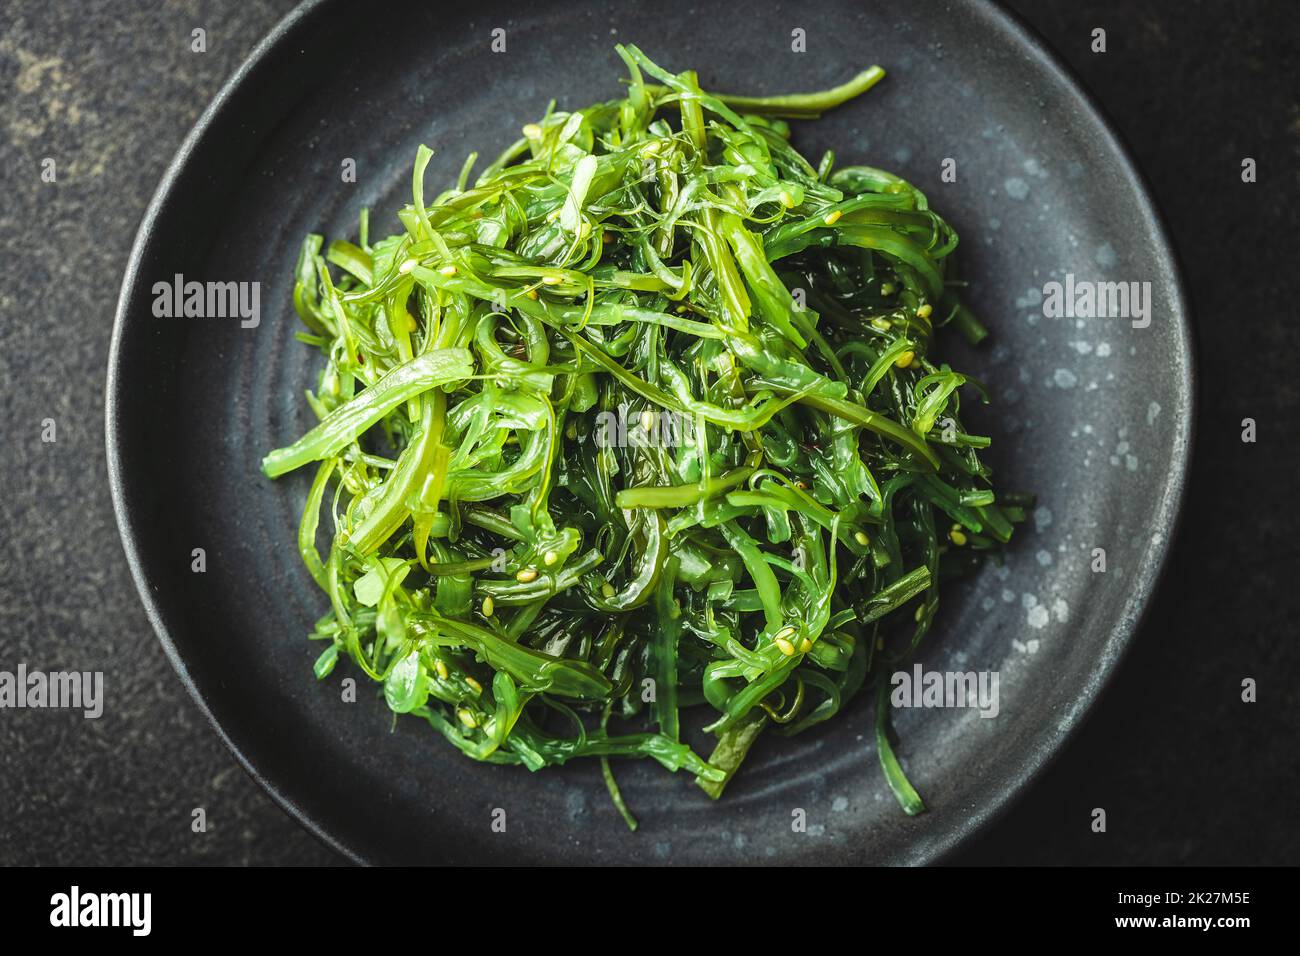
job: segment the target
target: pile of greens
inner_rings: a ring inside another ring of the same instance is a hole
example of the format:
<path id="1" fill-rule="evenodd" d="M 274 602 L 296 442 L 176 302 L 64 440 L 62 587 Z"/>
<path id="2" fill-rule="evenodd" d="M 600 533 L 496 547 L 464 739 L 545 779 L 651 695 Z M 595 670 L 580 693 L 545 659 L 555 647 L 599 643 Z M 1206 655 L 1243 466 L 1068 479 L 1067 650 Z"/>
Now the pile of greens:
<path id="1" fill-rule="evenodd" d="M 989 443 L 961 427 L 958 388 L 978 383 L 930 357 L 934 328 L 948 324 L 976 343 L 986 332 L 954 294 L 955 234 L 910 184 L 880 169 L 809 162 L 790 145 L 787 118 L 813 118 L 876 84 L 879 67 L 825 93 L 755 99 L 703 93 L 693 72 L 667 73 L 633 46 L 617 47 L 629 73 L 626 97 L 570 113 L 551 109 L 473 180 L 471 154 L 455 187 L 428 200 L 423 181 L 431 151 L 420 148 L 401 233 L 373 242 L 363 213 L 358 243 L 308 236 L 299 259 L 293 304 L 326 362 L 310 404 L 320 424 L 263 461 L 268 477 L 317 464 L 297 539 L 302 558 L 331 603 L 312 636 L 326 643 L 315 670 L 324 679 L 342 653 L 382 686 L 390 709 L 422 717 L 470 758 L 537 769 L 581 757 L 599 757 L 614 802 L 632 827 L 608 758 L 645 757 L 692 774 L 716 798 L 762 733 L 793 735 L 833 718 L 869 681 L 878 684 L 876 742 L 888 783 L 909 814 L 924 809 L 889 747 L 885 693 L 888 670 L 907 657 L 933 624 L 941 581 L 1007 541 L 1028 502 L 996 496 L 978 451 Z M 715 739 L 707 760 L 684 739 L 683 718 Z M 334 528 L 327 557 L 316 548 L 321 509 L 328 500 Z"/>

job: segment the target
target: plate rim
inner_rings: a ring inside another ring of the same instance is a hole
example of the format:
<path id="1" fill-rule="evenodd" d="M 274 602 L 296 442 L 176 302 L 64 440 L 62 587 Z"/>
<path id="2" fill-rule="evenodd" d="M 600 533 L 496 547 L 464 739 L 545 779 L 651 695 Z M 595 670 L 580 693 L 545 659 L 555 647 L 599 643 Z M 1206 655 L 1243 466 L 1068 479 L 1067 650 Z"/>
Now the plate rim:
<path id="1" fill-rule="evenodd" d="M 1153 598 L 1166 573 L 1175 541 L 1179 538 L 1194 443 L 1199 402 L 1194 329 L 1182 262 L 1154 193 L 1125 138 L 1079 76 L 1019 13 L 994 0 L 961 0 L 993 22 L 1066 88 L 1088 121 L 1100 129 L 1140 200 L 1139 210 L 1156 242 L 1154 259 L 1167 265 L 1171 320 L 1181 334 L 1178 390 L 1187 408 L 1172 439 L 1171 467 L 1164 481 L 1154 522 L 1167 530 L 1136 578 L 1117 624 L 1100 648 L 1095 676 L 1074 700 L 1069 716 L 1032 746 L 1021 765 L 1022 769 L 977 812 L 910 855 L 906 865 L 939 865 L 1004 816 L 1061 755 L 1097 706 L 1148 615 Z M 247 774 L 293 819 L 326 846 L 350 862 L 365 865 L 373 862 L 368 854 L 327 831 L 311 814 L 250 760 L 217 719 L 194 680 L 154 597 L 125 493 L 126 471 L 118 438 L 122 352 L 131 299 L 140 279 L 140 267 L 156 225 L 171 201 L 175 186 L 216 118 L 258 66 L 290 45 L 308 20 L 335 4 L 338 0 L 303 0 L 259 40 L 206 106 L 169 161 L 139 223 L 128 256 L 114 314 L 105 385 L 105 442 L 107 473 L 115 520 L 135 588 L 161 646 L 198 710 Z"/>

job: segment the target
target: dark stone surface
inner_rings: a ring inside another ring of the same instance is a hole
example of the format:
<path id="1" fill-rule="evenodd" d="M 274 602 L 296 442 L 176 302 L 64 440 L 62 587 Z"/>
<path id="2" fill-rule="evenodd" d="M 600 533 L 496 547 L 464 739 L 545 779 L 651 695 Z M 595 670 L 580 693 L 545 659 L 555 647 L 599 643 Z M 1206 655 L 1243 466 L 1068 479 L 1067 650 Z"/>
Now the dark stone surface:
<path id="1" fill-rule="evenodd" d="M 0 668 L 12 671 L 21 660 L 35 668 L 103 670 L 108 705 L 98 721 L 61 711 L 0 710 L 0 863 L 330 863 L 334 856 L 280 811 L 240 769 L 190 701 L 152 633 L 125 563 L 108 495 L 103 434 L 104 377 L 115 301 L 135 228 L 168 160 L 205 105 L 269 26 L 292 6 L 287 2 L 175 4 L 21 2 L 0 6 L 0 157 L 6 196 L 0 209 L 0 237 L 8 265 L 0 282 L 0 394 L 6 452 L 0 459 L 4 553 L 0 578 Z M 57 184 L 40 182 L 41 158 L 56 159 Z M 207 29 L 207 53 L 190 52 L 191 29 Z M 41 422 L 48 417 L 57 422 L 57 443 L 41 443 Z M 191 832 L 191 811 L 206 808 L 208 832 Z"/>
<path id="2" fill-rule="evenodd" d="M 1022 2 L 1014 4 L 1071 64 L 1115 120 L 1153 186 L 1186 267 L 1198 333 L 1201 381 L 1199 434 L 1184 525 L 1167 578 L 1120 674 L 1081 733 L 1012 811 L 955 860 L 964 863 L 1299 863 L 1295 794 L 1300 791 L 1295 580 L 1297 516 L 1289 506 L 1300 388 L 1292 375 L 1300 331 L 1294 319 L 1300 111 L 1293 86 L 1300 58 L 1297 13 L 1287 3 L 1122 3 Z M 153 637 L 121 555 L 107 490 L 103 446 L 103 380 L 115 297 L 136 224 L 166 163 L 203 106 L 290 2 L 144 4 L 8 1 L 0 11 L 0 250 L 0 394 L 6 454 L 0 457 L 0 519 L 5 549 L 0 576 L 0 665 L 103 670 L 111 705 L 97 722 L 67 713 L 0 710 L 0 863 L 330 863 L 334 859 L 248 781 L 191 704 Z M 1240 703 L 1240 681 L 1249 675 L 1260 682 L 1260 703 Z M 1109 833 L 1091 834 L 1088 812 L 1099 805 L 1109 812 Z M 1259 183 L 1242 184 L 1239 164 L 1246 155 L 1259 161 Z M 1258 444 L 1240 442 L 1241 419 L 1259 421 Z M 1107 29 L 1108 53 L 1088 51 L 1093 27 Z M 190 52 L 190 30 L 207 29 L 208 52 Z M 57 161 L 58 183 L 40 182 L 41 159 Z M 191 833 L 191 810 L 206 808 L 208 832 Z M 57 420 L 57 443 L 40 441 L 45 418 Z"/>
<path id="3" fill-rule="evenodd" d="M 1300 110 L 1295 79 L 1300 66 L 1300 24 L 1294 4 L 1250 2 L 1226 6 L 1213 3 L 1088 4 L 1025 2 L 1015 4 L 1071 65 L 1115 121 L 1152 186 L 1182 259 L 1194 313 L 1200 381 L 1198 431 L 1180 538 L 1147 620 L 1117 678 L 1071 746 L 1008 817 L 961 855 L 961 862 L 1128 864 L 1300 864 L 1296 796 L 1300 791 L 1296 623 L 1299 520 L 1287 501 L 1294 494 L 1299 395 L 1295 372 L 1300 330 L 1291 316 L 1299 285 L 1292 243 L 1300 218 Z M 1093 836 L 1086 825 L 1091 807 L 1108 808 L 1109 833 Z M 1108 53 L 1094 56 L 1087 43 L 1094 26 L 1108 29 Z M 1248 706 L 1239 700 L 1243 677 L 1259 681 L 1261 702 Z M 1242 158 L 1258 160 L 1258 183 L 1241 182 Z M 1242 444 L 1242 419 L 1258 421 L 1258 443 Z"/>

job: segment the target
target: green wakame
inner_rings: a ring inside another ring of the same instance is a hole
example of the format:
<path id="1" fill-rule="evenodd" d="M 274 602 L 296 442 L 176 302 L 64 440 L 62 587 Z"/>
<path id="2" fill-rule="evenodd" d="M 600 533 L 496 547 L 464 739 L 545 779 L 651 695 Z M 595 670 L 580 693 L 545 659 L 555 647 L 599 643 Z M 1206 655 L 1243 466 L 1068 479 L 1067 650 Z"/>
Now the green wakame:
<path id="1" fill-rule="evenodd" d="M 941 583 L 1005 544 L 1030 501 L 995 493 L 979 451 L 990 443 L 961 426 L 959 389 L 983 387 L 933 356 L 935 329 L 948 325 L 974 344 L 987 333 L 957 296 L 956 234 L 912 185 L 881 169 L 810 161 L 792 147 L 787 119 L 809 119 L 867 90 L 884 75 L 875 67 L 826 92 L 759 99 L 704 92 L 693 72 L 668 73 L 631 45 L 616 48 L 627 68 L 626 97 L 567 113 L 552 107 L 476 177 L 471 154 L 452 189 L 427 198 L 424 182 L 431 151 L 420 148 L 400 232 L 372 242 L 364 212 L 357 243 L 308 236 L 298 261 L 293 303 L 325 365 L 307 400 L 320 424 L 263 461 L 268 477 L 315 466 L 296 546 L 331 607 L 311 636 L 324 644 L 315 675 L 325 679 L 342 655 L 378 683 L 392 711 L 421 717 L 470 758 L 532 769 L 597 757 L 616 807 L 634 829 L 609 758 L 652 758 L 718 797 L 761 735 L 795 735 L 835 717 L 865 686 L 874 690 L 877 752 L 888 783 L 907 813 L 925 809 L 892 752 L 887 721 L 888 674 L 913 652 L 935 620 Z M 328 503 L 328 553 L 318 550 L 322 507 Z"/>

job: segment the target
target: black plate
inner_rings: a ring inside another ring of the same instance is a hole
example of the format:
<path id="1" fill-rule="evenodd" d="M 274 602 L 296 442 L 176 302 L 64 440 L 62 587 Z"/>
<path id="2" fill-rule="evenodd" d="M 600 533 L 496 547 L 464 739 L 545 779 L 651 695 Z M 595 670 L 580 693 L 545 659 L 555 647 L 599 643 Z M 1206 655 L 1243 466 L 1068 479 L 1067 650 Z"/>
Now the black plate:
<path id="1" fill-rule="evenodd" d="M 442 4 L 308 3 L 279 26 L 228 84 L 184 143 L 146 214 L 126 273 L 115 328 L 107 394 L 110 479 L 127 555 L 153 625 L 186 685 L 244 766 L 295 816 L 336 849 L 359 861 L 926 862 L 956 845 L 1022 789 L 1084 715 L 1132 635 L 1160 569 L 1176 517 L 1190 447 L 1192 376 L 1185 303 L 1172 253 L 1147 192 L 1110 127 L 1058 63 L 1012 18 L 987 2 L 834 4 L 804 7 L 683 3 L 511 5 L 483 1 L 464 11 Z M 824 88 L 875 61 L 890 75 L 865 98 L 795 132 L 807 155 L 833 145 L 842 162 L 867 162 L 897 171 L 919 185 L 961 234 L 971 301 L 994 331 L 986 347 L 956 358 L 991 384 L 996 406 L 978 422 L 993 433 L 1001 485 L 1037 491 L 1041 505 L 1007 562 L 948 592 L 922 662 L 931 670 L 998 670 L 1001 713 L 995 720 L 956 710 L 908 710 L 896 716 L 903 760 L 931 812 L 907 819 L 880 777 L 862 702 L 822 731 L 762 748 L 718 804 L 656 766 L 623 764 L 619 778 L 643 828 L 631 835 L 608 803 L 595 766 L 532 773 L 471 763 L 414 719 L 396 725 L 363 681 L 359 703 L 343 703 L 337 676 L 318 684 L 310 673 L 316 649 L 303 638 L 326 605 L 295 556 L 294 529 L 310 476 L 264 481 L 259 458 L 311 424 L 301 391 L 314 381 L 315 352 L 293 340 L 290 271 L 305 232 L 353 237 L 359 208 L 370 205 L 376 236 L 392 231 L 392 213 L 408 199 L 411 164 L 418 142 L 437 149 L 429 185 L 448 183 L 471 148 L 491 156 L 555 97 L 563 108 L 619 95 L 615 41 L 634 41 L 668 69 L 697 68 L 705 87 L 759 93 Z M 1142 330 L 1121 319 L 1045 319 L 1038 300 L 1045 282 L 1064 277 L 1151 282 L 1152 322 Z M 156 319 L 153 285 L 179 274 L 196 281 L 260 281 L 262 323 L 246 330 L 236 319 Z M 358 183 L 341 182 L 343 159 L 356 160 Z M 806 30 L 807 53 L 792 53 L 792 29 Z M 957 182 L 940 180 L 943 159 L 957 160 Z M 206 549 L 206 573 L 191 571 L 192 549 Z M 1107 572 L 1091 571 L 1093 548 L 1106 549 Z M 494 28 L 506 29 L 506 53 L 490 50 Z M 494 808 L 507 810 L 505 834 L 491 831 Z M 792 827 L 796 808 L 806 811 L 806 833 Z"/>

